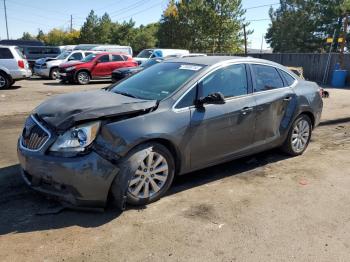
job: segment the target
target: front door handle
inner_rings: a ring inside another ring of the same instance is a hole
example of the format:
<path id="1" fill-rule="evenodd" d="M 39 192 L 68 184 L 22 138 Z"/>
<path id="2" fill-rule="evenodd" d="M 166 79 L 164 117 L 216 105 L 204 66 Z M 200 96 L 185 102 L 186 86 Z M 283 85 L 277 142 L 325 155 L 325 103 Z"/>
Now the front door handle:
<path id="1" fill-rule="evenodd" d="M 244 107 L 241 111 L 243 115 L 247 115 L 249 113 L 253 111 L 253 107 Z"/>
<path id="2" fill-rule="evenodd" d="M 283 99 L 284 101 L 288 101 L 292 100 L 292 97 L 290 96 L 288 96 Z"/>

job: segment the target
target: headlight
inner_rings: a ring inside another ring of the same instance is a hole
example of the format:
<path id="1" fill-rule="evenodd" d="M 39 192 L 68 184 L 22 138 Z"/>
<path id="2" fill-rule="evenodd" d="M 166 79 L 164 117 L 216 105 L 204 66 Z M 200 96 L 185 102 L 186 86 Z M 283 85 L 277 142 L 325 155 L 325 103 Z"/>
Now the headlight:
<path id="1" fill-rule="evenodd" d="M 71 71 L 75 69 L 75 66 L 70 66 L 72 67 L 68 67 L 64 70 L 68 71 Z"/>
<path id="2" fill-rule="evenodd" d="M 100 122 L 94 122 L 82 125 L 70 129 L 63 134 L 58 137 L 55 143 L 51 146 L 50 151 L 59 152 L 80 152 L 84 151 L 86 147 L 92 143 L 96 137 L 100 126 Z"/>

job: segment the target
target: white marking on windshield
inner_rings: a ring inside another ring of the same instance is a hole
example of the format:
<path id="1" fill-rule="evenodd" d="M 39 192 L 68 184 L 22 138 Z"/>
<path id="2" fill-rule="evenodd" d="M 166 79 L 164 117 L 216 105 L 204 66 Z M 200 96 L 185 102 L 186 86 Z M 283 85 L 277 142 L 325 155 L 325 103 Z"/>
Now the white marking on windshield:
<path id="1" fill-rule="evenodd" d="M 179 69 L 184 70 L 188 70 L 197 71 L 201 69 L 202 68 L 201 66 L 193 65 L 181 65 L 179 68 Z"/>

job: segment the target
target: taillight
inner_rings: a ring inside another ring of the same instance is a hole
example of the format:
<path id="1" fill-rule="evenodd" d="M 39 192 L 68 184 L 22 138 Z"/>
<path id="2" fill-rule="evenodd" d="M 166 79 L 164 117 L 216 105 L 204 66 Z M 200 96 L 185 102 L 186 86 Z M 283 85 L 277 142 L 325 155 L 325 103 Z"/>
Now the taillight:
<path id="1" fill-rule="evenodd" d="M 25 67 L 24 61 L 23 60 L 19 60 L 18 63 L 18 65 L 19 67 L 24 69 Z"/>

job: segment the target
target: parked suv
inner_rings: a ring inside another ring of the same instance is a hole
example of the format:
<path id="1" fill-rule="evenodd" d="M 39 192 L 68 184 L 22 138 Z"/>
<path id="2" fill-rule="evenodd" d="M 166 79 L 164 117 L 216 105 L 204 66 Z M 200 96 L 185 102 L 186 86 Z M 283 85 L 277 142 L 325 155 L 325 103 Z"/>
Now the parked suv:
<path id="1" fill-rule="evenodd" d="M 57 79 L 58 77 L 59 69 L 59 65 L 66 62 L 71 61 L 79 61 L 86 57 L 87 56 L 93 53 L 97 53 L 98 52 L 88 51 L 80 51 L 76 50 L 78 51 L 66 52 L 65 52 L 54 58 L 43 58 L 36 60 L 34 67 L 34 74 L 35 74 L 42 77 L 53 79 Z"/>
<path id="2" fill-rule="evenodd" d="M 110 53 L 104 52 L 97 54 L 91 54 L 87 56 L 81 61 L 73 61 L 61 64 L 59 67 L 59 74 L 60 78 L 64 81 L 73 82 L 80 84 L 88 84 L 91 79 L 102 79 L 111 78 L 112 73 L 114 69 L 125 67 L 133 67 L 137 66 L 137 62 L 130 56 L 120 53 Z"/>
<path id="3" fill-rule="evenodd" d="M 0 46 L 0 88 L 7 88 L 13 85 L 17 80 L 21 80 L 27 78 L 31 76 L 31 71 L 30 71 L 28 63 L 19 48 L 15 46 Z"/>

